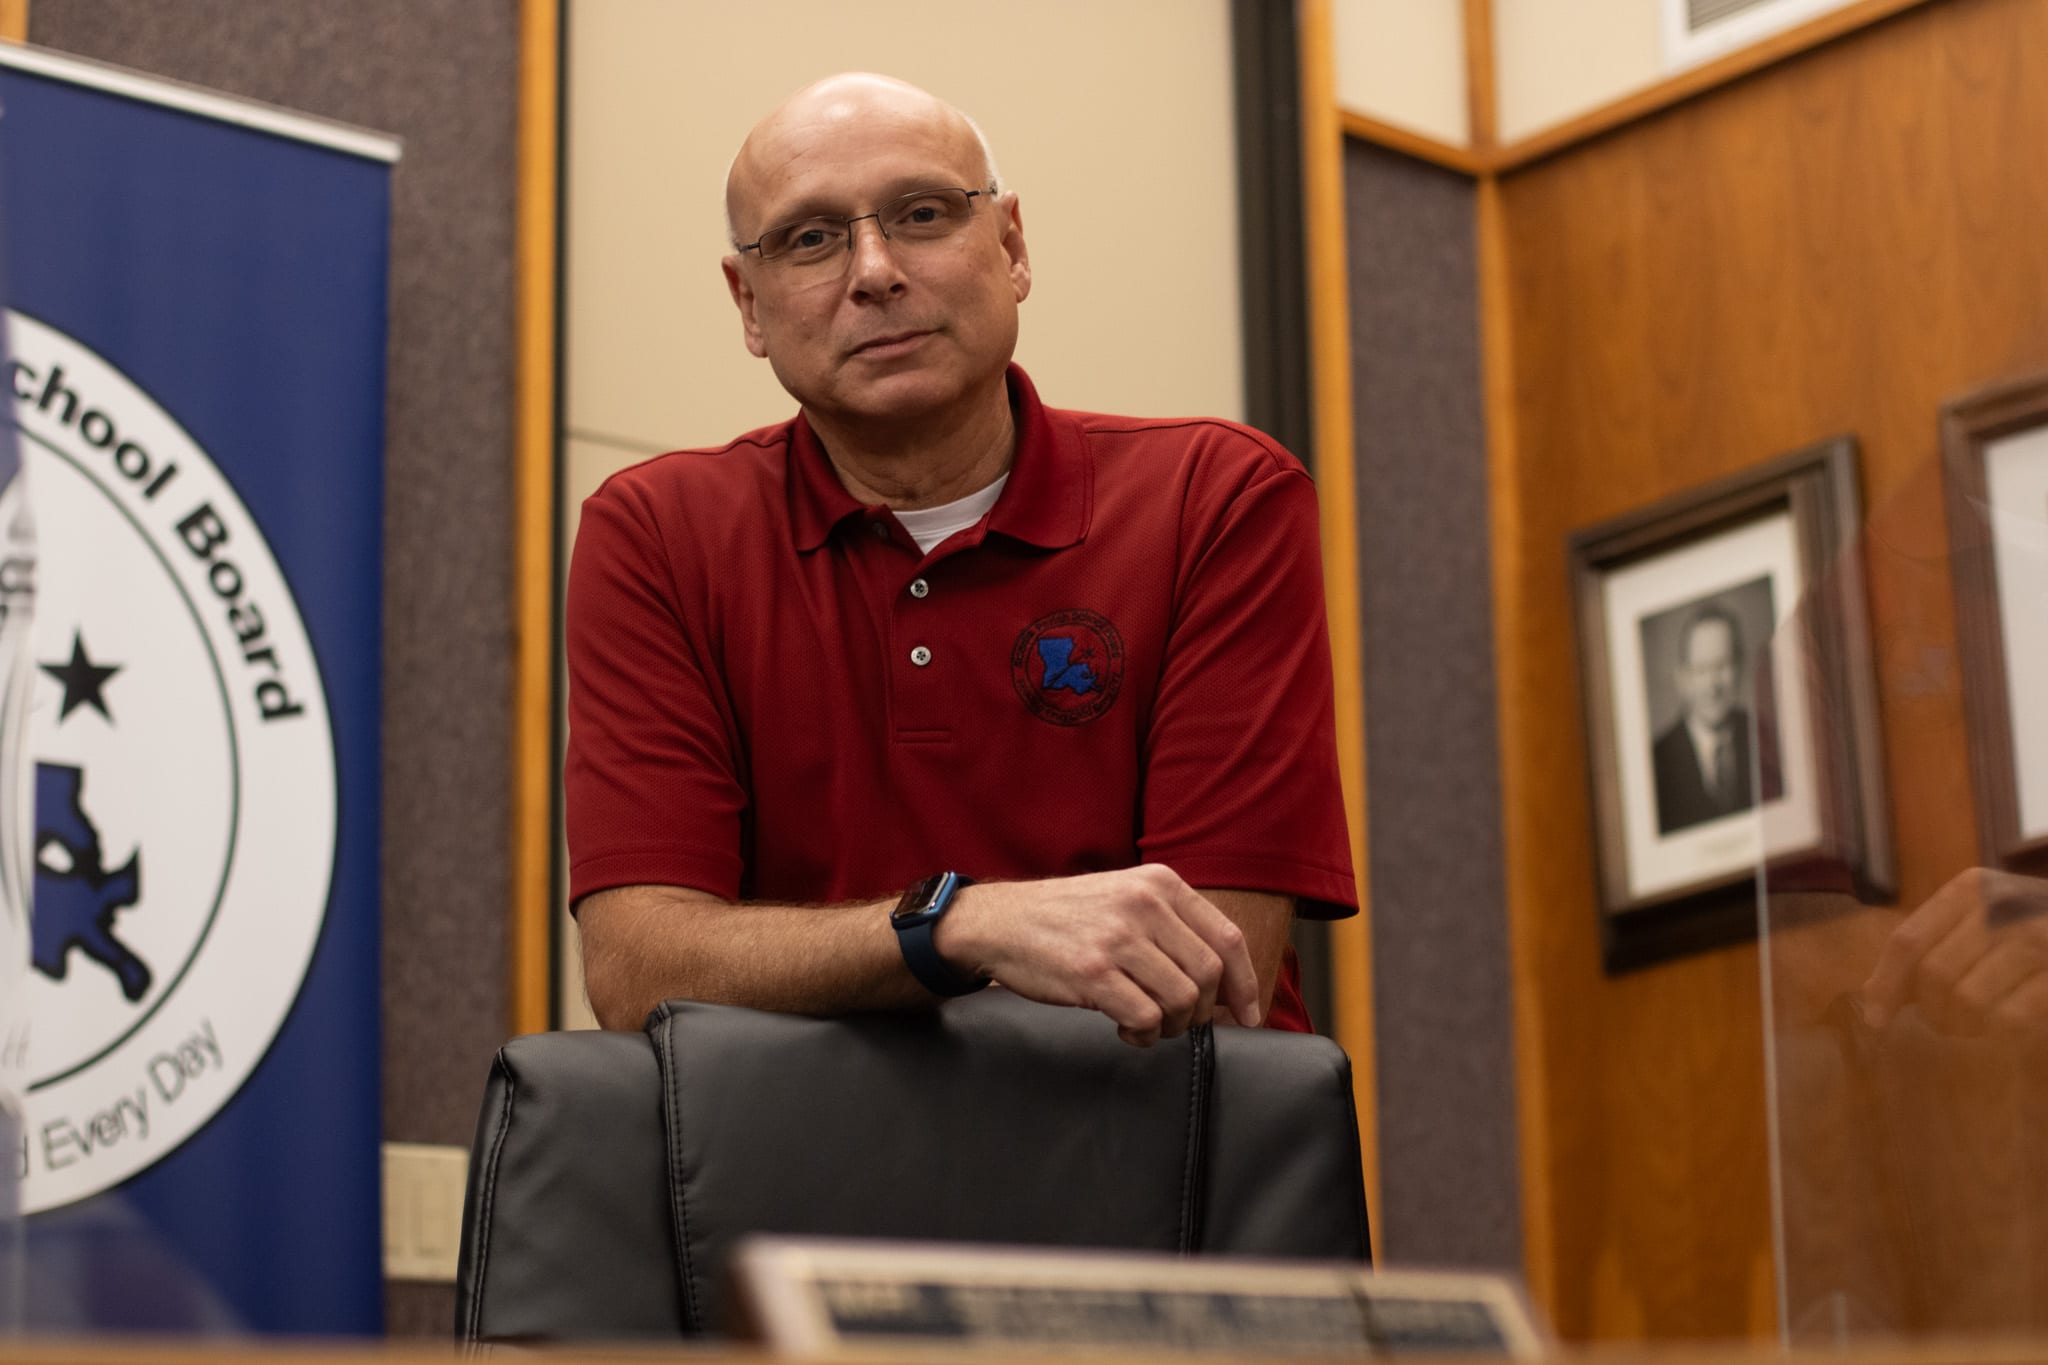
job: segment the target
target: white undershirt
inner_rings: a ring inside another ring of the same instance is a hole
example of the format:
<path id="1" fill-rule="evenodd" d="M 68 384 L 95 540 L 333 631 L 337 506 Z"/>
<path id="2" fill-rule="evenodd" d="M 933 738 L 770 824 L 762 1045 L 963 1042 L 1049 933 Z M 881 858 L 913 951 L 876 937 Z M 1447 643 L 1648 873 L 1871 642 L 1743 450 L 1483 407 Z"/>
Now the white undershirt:
<path id="1" fill-rule="evenodd" d="M 963 498 L 932 508 L 896 511 L 894 515 L 917 544 L 921 553 L 927 553 L 946 538 L 979 522 L 997 502 L 1008 478 L 1007 471 L 991 484 Z"/>

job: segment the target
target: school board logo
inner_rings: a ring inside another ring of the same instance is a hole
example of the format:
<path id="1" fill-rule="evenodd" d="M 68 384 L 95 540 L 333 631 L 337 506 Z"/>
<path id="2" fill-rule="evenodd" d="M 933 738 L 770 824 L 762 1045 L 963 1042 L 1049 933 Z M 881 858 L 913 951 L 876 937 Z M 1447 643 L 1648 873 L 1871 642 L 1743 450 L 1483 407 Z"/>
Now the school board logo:
<path id="1" fill-rule="evenodd" d="M 323 924 L 334 864 L 337 805 L 333 738 L 317 663 L 291 591 L 254 520 L 206 452 L 136 384 L 77 340 L 21 314 L 8 314 L 10 380 L 37 535 L 29 740 L 35 807 L 26 1111 L 11 1155 L 30 1214 L 84 1199 L 143 1171 L 197 1132 L 230 1101 L 261 1060 L 297 997 Z"/>
<path id="2" fill-rule="evenodd" d="M 1120 690 L 1124 669 L 1124 651 L 1120 633 L 1106 617 L 1091 610 L 1076 608 L 1045 615 L 1021 630 L 1012 647 L 1011 666 L 1015 689 L 1027 708 L 1040 719 L 1060 726 L 1077 726 L 1096 719 L 1113 705 Z"/>

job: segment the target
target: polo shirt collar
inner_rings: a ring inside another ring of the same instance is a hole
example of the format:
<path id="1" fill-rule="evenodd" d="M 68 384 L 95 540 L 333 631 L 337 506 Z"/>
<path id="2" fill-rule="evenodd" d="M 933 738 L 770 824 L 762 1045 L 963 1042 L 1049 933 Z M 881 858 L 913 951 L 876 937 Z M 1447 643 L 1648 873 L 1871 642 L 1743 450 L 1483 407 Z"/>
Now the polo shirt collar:
<path id="1" fill-rule="evenodd" d="M 1005 374 L 1018 426 L 1017 448 L 1003 493 L 989 515 L 987 530 L 1047 549 L 1058 549 L 1080 542 L 1087 532 L 1092 505 L 1092 466 L 1081 427 L 1069 414 L 1044 407 L 1024 370 L 1012 363 Z M 807 418 L 800 412 L 791 425 L 786 481 L 791 531 L 796 550 L 807 553 L 822 546 L 842 521 L 869 511 L 843 487 Z"/>

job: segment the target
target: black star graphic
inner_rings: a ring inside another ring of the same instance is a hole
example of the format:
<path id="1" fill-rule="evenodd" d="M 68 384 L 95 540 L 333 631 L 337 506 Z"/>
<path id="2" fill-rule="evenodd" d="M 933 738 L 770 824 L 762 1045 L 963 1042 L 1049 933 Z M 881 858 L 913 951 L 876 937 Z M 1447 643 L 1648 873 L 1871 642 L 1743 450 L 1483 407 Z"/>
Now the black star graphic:
<path id="1" fill-rule="evenodd" d="M 112 721 L 104 695 L 104 688 L 108 680 L 122 668 L 118 665 L 96 665 L 89 659 L 82 638 L 82 632 L 74 631 L 74 640 L 70 661 L 62 664 L 40 663 L 38 667 L 65 687 L 59 718 L 60 722 L 81 705 L 91 705 L 105 718 Z"/>

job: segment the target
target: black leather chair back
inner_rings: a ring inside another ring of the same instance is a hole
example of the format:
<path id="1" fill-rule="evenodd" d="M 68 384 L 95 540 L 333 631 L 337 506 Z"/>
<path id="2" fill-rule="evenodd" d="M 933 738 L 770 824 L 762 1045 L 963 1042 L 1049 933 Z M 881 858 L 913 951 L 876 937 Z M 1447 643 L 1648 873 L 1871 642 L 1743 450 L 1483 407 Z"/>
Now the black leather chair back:
<path id="1" fill-rule="evenodd" d="M 1144 1051 L 1126 1046 L 1099 1014 L 1041 1006 L 992 990 L 933 1010 L 820 1019 L 678 1002 L 657 1011 L 646 1035 L 552 1034 L 516 1039 L 501 1050 L 492 1071 L 473 1155 L 458 1283 L 458 1335 L 471 1342 L 681 1336 L 716 1330 L 726 1256 L 750 1232 L 1365 1260 L 1369 1247 L 1348 1060 L 1329 1040 L 1260 1030 L 1203 1029 Z"/>
<path id="2" fill-rule="evenodd" d="M 660 1073 L 650 1042 L 644 1035 L 583 1031 L 520 1036 L 500 1048 L 490 1072 L 470 1164 L 458 1268 L 457 1336 L 469 1342 L 617 1338 L 674 1338 L 686 1332 L 669 1219 Z"/>

